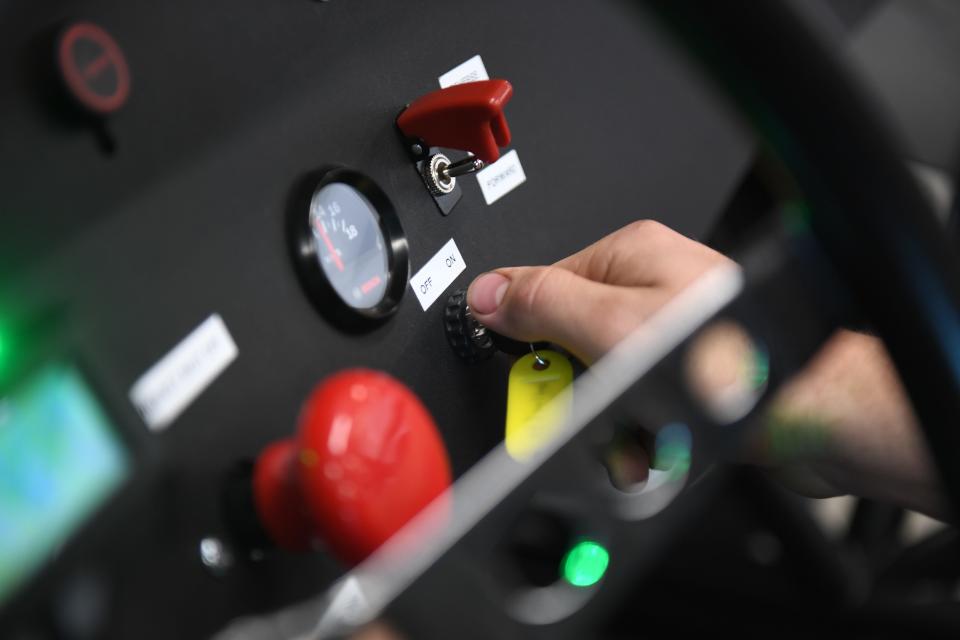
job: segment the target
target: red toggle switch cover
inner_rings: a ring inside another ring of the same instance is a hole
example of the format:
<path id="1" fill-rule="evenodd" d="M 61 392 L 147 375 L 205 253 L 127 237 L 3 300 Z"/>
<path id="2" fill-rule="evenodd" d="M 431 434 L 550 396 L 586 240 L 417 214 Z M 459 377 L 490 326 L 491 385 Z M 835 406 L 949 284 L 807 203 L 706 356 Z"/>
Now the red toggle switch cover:
<path id="1" fill-rule="evenodd" d="M 397 119 L 397 125 L 406 137 L 421 139 L 428 146 L 465 150 L 471 152 L 487 163 L 496 161 L 500 155 L 499 148 L 510 144 L 510 132 L 502 108 L 511 98 L 513 91 L 510 82 L 500 79 L 482 81 L 459 84 L 427 94 L 414 101 Z"/>
<path id="2" fill-rule="evenodd" d="M 256 460 L 253 478 L 254 503 L 261 523 L 273 542 L 291 551 L 307 551 L 318 537 L 342 560 L 351 564 L 362 561 L 449 487 L 452 476 L 447 454 L 432 417 L 413 392 L 388 375 L 358 368 L 333 375 L 315 388 L 300 413 L 297 437 L 269 445 Z"/>

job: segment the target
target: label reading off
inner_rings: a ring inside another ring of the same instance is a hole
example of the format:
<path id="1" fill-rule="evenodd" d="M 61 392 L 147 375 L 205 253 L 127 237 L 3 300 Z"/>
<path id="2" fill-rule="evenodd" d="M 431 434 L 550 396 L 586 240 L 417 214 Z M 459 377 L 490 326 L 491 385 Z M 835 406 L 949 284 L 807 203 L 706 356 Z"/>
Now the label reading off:
<path id="1" fill-rule="evenodd" d="M 410 280 L 410 285 L 425 311 L 429 308 L 466 268 L 465 262 L 454 240 L 450 239 Z"/>

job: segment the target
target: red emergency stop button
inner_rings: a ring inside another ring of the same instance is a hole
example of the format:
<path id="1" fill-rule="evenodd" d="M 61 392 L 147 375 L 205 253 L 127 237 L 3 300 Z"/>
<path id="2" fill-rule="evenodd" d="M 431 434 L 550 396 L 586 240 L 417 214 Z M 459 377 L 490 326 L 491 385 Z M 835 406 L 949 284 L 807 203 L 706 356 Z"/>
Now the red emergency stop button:
<path id="1" fill-rule="evenodd" d="M 432 92 L 417 99 L 404 110 L 397 119 L 397 126 L 406 137 L 421 140 L 429 147 L 439 147 L 469 151 L 488 163 L 496 161 L 500 156 L 499 148 L 509 145 L 511 137 L 503 109 L 512 96 L 513 88 L 507 80 L 494 79 L 456 85 Z"/>
<path id="2" fill-rule="evenodd" d="M 413 392 L 390 376 L 374 371 L 358 369 L 345 371 L 328 378 L 312 392 L 302 410 L 296 438 L 271 445 L 259 456 L 254 469 L 254 501 L 262 524 L 276 544 L 291 550 L 305 550 L 318 537 L 344 561 L 352 564 L 363 560 L 449 487 L 452 478 L 447 453 L 431 416 Z"/>
<path id="3" fill-rule="evenodd" d="M 130 73 L 124 53 L 112 36 L 101 27 L 93 23 L 84 21 L 71 24 L 61 32 L 57 45 L 57 65 L 62 80 L 69 94 L 80 107 L 92 114 L 102 116 L 114 113 L 126 103 L 130 92 Z"/>

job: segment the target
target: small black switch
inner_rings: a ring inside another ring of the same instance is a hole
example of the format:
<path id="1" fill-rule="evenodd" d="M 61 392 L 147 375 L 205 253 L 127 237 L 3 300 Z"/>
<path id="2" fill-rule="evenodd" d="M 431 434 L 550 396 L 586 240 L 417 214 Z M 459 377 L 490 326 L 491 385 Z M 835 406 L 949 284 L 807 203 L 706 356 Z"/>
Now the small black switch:
<path id="1" fill-rule="evenodd" d="M 467 289 L 461 289 L 452 294 L 445 305 L 443 321 L 448 342 L 460 358 L 469 364 L 475 364 L 489 359 L 497 350 L 514 355 L 523 355 L 531 350 L 531 344 L 511 339 L 490 330 L 477 320 L 472 314 L 466 299 Z M 538 343 L 533 346 L 543 346 L 543 343 Z"/>

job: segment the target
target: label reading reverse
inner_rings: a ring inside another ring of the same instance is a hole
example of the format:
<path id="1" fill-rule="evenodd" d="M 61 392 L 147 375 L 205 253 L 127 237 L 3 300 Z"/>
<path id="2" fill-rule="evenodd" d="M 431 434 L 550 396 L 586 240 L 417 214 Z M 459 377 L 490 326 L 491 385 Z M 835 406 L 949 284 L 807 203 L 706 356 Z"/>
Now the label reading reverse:
<path id="1" fill-rule="evenodd" d="M 495 162 L 477 173 L 477 179 L 487 205 L 495 202 L 527 180 L 516 150 L 511 150 Z"/>
<path id="2" fill-rule="evenodd" d="M 451 239 L 410 279 L 410 285 L 425 312 L 454 281 L 458 275 L 466 269 L 466 264 L 453 239 Z"/>
<path id="3" fill-rule="evenodd" d="M 445 88 L 455 85 L 470 82 L 475 82 L 489 79 L 485 66 L 480 55 L 476 55 L 440 76 L 438 80 L 441 88 Z"/>
<path id="4" fill-rule="evenodd" d="M 202 323 L 138 379 L 131 388 L 129 397 L 151 431 L 161 431 L 171 424 L 220 374 L 237 357 L 238 349 L 221 317 L 214 313 Z"/>

